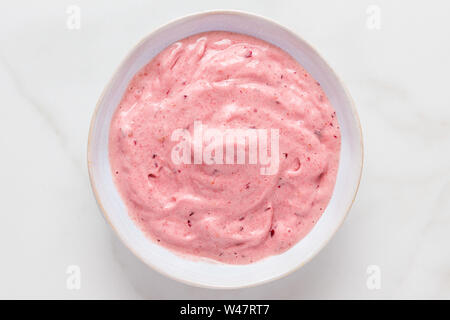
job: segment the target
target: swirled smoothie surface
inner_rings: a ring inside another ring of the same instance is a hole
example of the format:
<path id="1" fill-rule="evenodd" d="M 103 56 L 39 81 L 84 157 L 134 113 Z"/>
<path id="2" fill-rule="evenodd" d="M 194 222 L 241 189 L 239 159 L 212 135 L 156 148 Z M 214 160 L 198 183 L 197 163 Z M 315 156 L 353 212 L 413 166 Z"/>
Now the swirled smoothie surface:
<path id="1" fill-rule="evenodd" d="M 113 117 L 110 130 L 109 145 L 110 161 L 116 185 L 131 217 L 143 232 L 156 242 L 179 253 L 199 256 L 234 264 L 250 263 L 265 257 L 283 252 L 295 244 L 311 230 L 324 211 L 331 197 L 337 173 L 340 147 L 340 131 L 335 113 L 319 83 L 297 62 L 283 50 L 259 39 L 244 35 L 225 32 L 208 32 L 189 37 L 173 44 L 161 52 L 136 74 L 130 83 Z M 171 151 L 178 142 L 171 139 L 172 133 L 181 127 L 194 135 L 194 121 L 201 121 L 203 125 L 221 130 L 229 128 L 279 128 L 279 164 L 274 175 L 261 175 L 261 164 L 174 164 Z"/>

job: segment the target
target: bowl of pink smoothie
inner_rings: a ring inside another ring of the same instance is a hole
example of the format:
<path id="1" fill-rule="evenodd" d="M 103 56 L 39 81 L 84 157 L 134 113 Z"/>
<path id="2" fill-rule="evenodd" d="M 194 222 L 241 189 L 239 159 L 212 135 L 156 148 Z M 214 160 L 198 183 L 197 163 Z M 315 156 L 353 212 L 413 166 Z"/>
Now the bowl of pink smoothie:
<path id="1" fill-rule="evenodd" d="M 147 265 L 171 278 L 193 285 L 214 288 L 235 288 L 252 286 L 280 278 L 299 268 L 315 256 L 332 237 L 344 220 L 355 198 L 362 172 L 363 150 L 361 129 L 357 113 L 349 93 L 333 71 L 312 47 L 291 31 L 267 19 L 246 13 L 230 11 L 215 11 L 191 15 L 172 22 L 156 30 L 140 42 L 123 61 L 100 97 L 91 124 L 88 146 L 88 166 L 92 188 L 102 213 L 126 246 Z"/>

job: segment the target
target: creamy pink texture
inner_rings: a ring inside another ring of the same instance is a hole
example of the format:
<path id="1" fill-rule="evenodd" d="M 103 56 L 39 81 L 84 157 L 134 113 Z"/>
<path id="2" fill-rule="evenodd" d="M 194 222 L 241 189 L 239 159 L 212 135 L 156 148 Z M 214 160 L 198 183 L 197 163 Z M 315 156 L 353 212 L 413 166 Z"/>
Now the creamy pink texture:
<path id="1" fill-rule="evenodd" d="M 112 120 L 109 141 L 110 160 L 115 182 L 130 215 L 145 234 L 162 245 L 178 252 L 215 259 L 227 263 L 239 264 L 250 263 L 267 256 L 281 253 L 295 244 L 309 232 L 325 210 L 333 191 L 338 166 L 340 146 L 340 132 L 335 113 L 320 85 L 295 60 L 282 50 L 264 41 L 244 35 L 224 32 L 209 32 L 185 38 L 165 49 L 134 76 Z M 280 132 L 280 164 L 276 175 L 260 175 L 260 165 L 225 165 L 189 164 L 175 165 L 171 159 L 172 148 L 178 143 L 170 140 L 174 129 L 185 128 L 192 133 L 194 121 L 201 121 L 205 125 L 216 128 L 278 128 Z"/>

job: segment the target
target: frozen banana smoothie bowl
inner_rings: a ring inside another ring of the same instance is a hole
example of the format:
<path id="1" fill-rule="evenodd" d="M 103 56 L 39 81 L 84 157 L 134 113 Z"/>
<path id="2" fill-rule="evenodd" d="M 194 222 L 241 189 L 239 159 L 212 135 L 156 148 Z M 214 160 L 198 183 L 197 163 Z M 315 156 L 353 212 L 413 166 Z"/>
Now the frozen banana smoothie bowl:
<path id="1" fill-rule="evenodd" d="M 282 277 L 298 269 L 315 256 L 328 242 L 343 222 L 356 196 L 363 166 L 363 147 L 360 123 L 351 97 L 335 73 L 311 46 L 293 32 L 263 17 L 237 11 L 212 11 L 187 16 L 168 23 L 150 34 L 134 47 L 116 71 L 99 99 L 90 127 L 88 146 L 88 168 L 93 191 L 103 215 L 126 246 L 140 259 L 153 269 L 173 279 L 201 287 L 230 289 L 257 285 Z"/>

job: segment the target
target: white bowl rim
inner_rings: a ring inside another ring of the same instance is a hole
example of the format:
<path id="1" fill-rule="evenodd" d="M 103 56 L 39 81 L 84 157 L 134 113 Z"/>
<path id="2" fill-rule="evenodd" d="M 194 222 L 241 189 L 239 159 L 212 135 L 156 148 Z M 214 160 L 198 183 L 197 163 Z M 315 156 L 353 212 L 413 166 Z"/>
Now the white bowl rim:
<path id="1" fill-rule="evenodd" d="M 346 218 L 355 200 L 360 184 L 362 175 L 364 160 L 364 149 L 362 129 L 360 120 L 355 105 L 354 101 L 347 88 L 339 77 L 326 61 L 312 45 L 294 32 L 275 21 L 271 19 L 261 15 L 240 10 L 206 10 L 185 15 L 171 20 L 155 29 L 144 37 L 129 50 L 127 55 L 121 61 L 103 90 L 98 100 L 92 116 L 88 135 L 87 152 L 87 162 L 90 184 L 97 204 L 104 218 L 124 245 L 140 260 L 152 269 L 169 278 L 191 286 L 212 289 L 227 289 L 229 290 L 253 287 L 274 281 L 285 277 L 293 273 L 298 270 L 314 258 L 329 242 L 342 225 Z M 294 38 L 304 43 L 317 57 L 321 59 L 328 70 L 337 80 L 344 92 L 349 102 L 353 116 L 358 128 L 361 155 L 361 160 L 359 164 L 359 170 L 357 182 L 352 199 L 340 221 L 336 225 L 333 231 L 329 233 L 328 237 L 321 245 L 316 247 L 310 256 L 306 259 L 302 261 L 294 268 L 281 274 L 268 278 L 237 286 L 227 286 L 209 285 L 187 280 L 183 278 L 174 276 L 154 265 L 142 257 L 140 253 L 135 251 L 132 247 L 120 234 L 111 220 L 100 199 L 93 176 L 91 145 L 94 125 L 97 117 L 101 102 L 107 90 L 111 85 L 117 73 L 125 64 L 135 50 L 150 37 L 170 27 L 175 24 L 188 20 L 198 18 L 209 15 L 221 15 L 219 14 L 239 15 L 245 17 L 250 17 L 259 19 L 267 23 L 274 25 L 278 28 L 288 33 Z"/>

